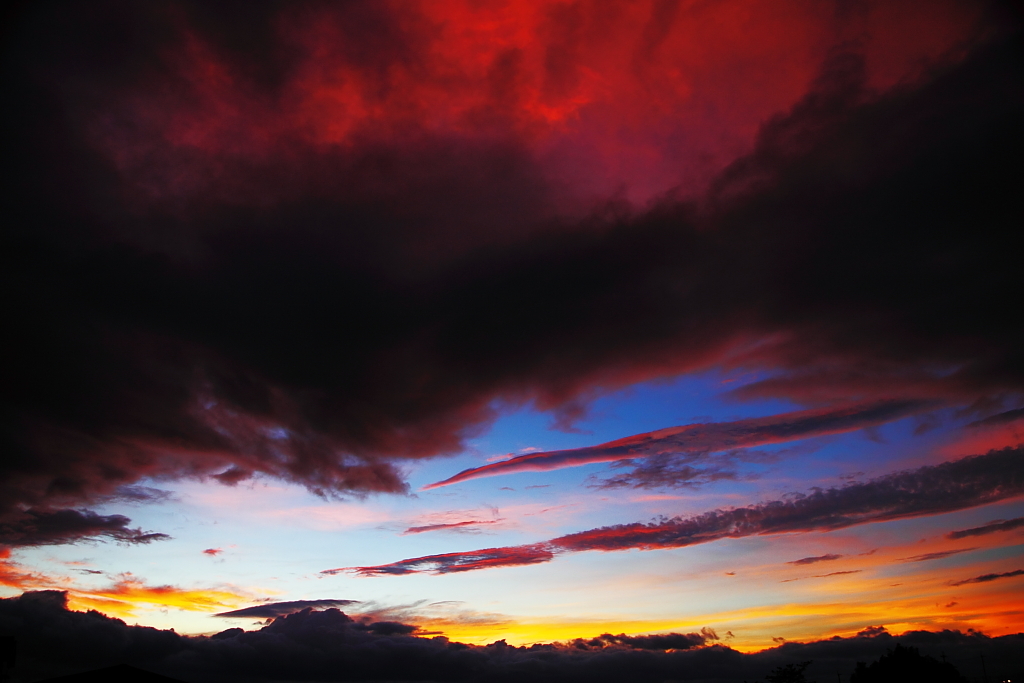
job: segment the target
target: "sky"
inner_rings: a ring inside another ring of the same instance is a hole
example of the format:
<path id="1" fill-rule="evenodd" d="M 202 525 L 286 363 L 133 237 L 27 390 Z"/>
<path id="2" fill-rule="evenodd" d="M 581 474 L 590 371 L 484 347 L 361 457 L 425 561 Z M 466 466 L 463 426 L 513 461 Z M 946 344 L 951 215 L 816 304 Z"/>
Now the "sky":
<path id="1" fill-rule="evenodd" d="M 368 638 L 510 646 L 593 642 L 577 651 L 774 652 L 785 642 L 849 642 L 910 632 L 996 639 L 1024 632 L 1024 343 L 1020 171 L 1024 98 L 1019 7 L 1011 3 L 758 0 L 595 2 L 581 0 L 380 2 L 28 3 L 7 11 L 4 36 L 4 348 L 0 548 L 0 610 L 88 612 L 187 636 L 341 629 Z"/>

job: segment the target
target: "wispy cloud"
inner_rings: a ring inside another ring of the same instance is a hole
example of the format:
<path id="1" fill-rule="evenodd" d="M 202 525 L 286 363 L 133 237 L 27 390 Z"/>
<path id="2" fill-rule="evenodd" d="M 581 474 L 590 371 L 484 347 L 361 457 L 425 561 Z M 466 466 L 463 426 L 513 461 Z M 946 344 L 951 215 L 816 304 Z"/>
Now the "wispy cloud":
<path id="1" fill-rule="evenodd" d="M 545 471 L 596 463 L 617 461 L 663 455 L 702 454 L 783 442 L 851 431 L 896 420 L 934 405 L 925 401 L 902 400 L 876 402 L 833 408 L 808 410 L 722 423 L 702 423 L 668 428 L 635 435 L 591 447 L 525 454 L 503 461 L 465 470 L 445 480 L 427 485 L 423 489 L 431 489 L 477 478 L 529 471 Z"/>
<path id="2" fill-rule="evenodd" d="M 979 536 L 994 533 L 1013 530 L 1024 526 L 1024 517 L 1007 520 L 995 520 L 983 526 L 950 532 L 945 536 L 951 540 L 956 540 L 968 537 Z"/>
<path id="3" fill-rule="evenodd" d="M 801 577 L 782 580 L 780 583 L 792 582 L 800 580 L 804 578 L 827 578 L 835 576 L 854 574 L 862 572 L 864 570 L 847 570 L 843 571 L 839 571 L 818 575 L 813 575 L 809 577 Z"/>
<path id="4" fill-rule="evenodd" d="M 1024 420 L 1024 407 L 1007 411 L 970 423 L 967 427 L 984 427 L 1005 424 L 1019 420 Z"/>
<path id="5" fill-rule="evenodd" d="M 554 550 L 547 544 L 540 544 L 495 548 L 459 553 L 451 553 L 413 558 L 386 565 L 363 567 L 353 567 L 324 570 L 321 574 L 330 575 L 342 573 L 353 573 L 364 576 L 385 575 L 401 575 L 428 572 L 438 574 L 454 573 L 487 568 L 535 564 L 550 561 L 554 555 Z"/>
<path id="6" fill-rule="evenodd" d="M 889 475 L 839 488 L 819 489 L 805 494 L 745 507 L 713 510 L 693 517 L 677 517 L 663 522 L 624 524 L 593 529 L 534 544 L 421 557 L 386 565 L 327 570 L 328 575 L 345 571 L 365 576 L 430 572 L 439 574 L 510 565 L 532 564 L 549 561 L 558 553 L 603 550 L 678 548 L 724 539 L 758 535 L 833 530 L 863 524 L 937 514 L 974 507 L 1024 495 L 1024 447 L 1015 447 Z M 905 561 L 923 561 L 967 551 L 968 549 L 923 555 Z"/>
<path id="7" fill-rule="evenodd" d="M 820 562 L 837 560 L 844 556 L 840 554 L 824 554 L 826 555 L 807 557 L 792 561 L 787 562 L 787 564 L 796 565 L 808 565 Z"/>
<path id="8" fill-rule="evenodd" d="M 67 509 L 31 509 L 9 513 L 0 518 L 0 544 L 11 546 L 37 546 L 75 543 L 84 540 L 107 540 L 127 544 L 143 544 L 171 538 L 167 534 L 151 532 L 129 527 L 131 520 L 123 515 L 101 515 L 89 510 Z"/>
<path id="9" fill-rule="evenodd" d="M 952 586 L 959 586 L 968 584 L 985 583 L 1000 579 L 1024 576 L 1024 569 L 1019 569 L 1013 571 L 1001 573 L 991 573 L 951 583 Z"/>
<path id="10" fill-rule="evenodd" d="M 922 562 L 941 559 L 976 550 L 976 547 L 967 548 L 933 552 L 899 559 L 899 562 L 907 563 Z"/>
<path id="11" fill-rule="evenodd" d="M 500 520 L 467 520 L 463 521 L 450 523 L 443 523 L 409 527 L 403 533 L 403 535 L 416 534 L 435 531 L 462 530 L 480 527 L 478 526 L 496 524 Z"/>
<path id="12" fill-rule="evenodd" d="M 231 618 L 258 618 L 263 619 L 280 617 L 307 609 L 340 608 L 359 603 L 359 601 L 343 599 L 321 599 L 317 600 L 303 600 L 267 603 L 216 614 L 213 616 Z"/>

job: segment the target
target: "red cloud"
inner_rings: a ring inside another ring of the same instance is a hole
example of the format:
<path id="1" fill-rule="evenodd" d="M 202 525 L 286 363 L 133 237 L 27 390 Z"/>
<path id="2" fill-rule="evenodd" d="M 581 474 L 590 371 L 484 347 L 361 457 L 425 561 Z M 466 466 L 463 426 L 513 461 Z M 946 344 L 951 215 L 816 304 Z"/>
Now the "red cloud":
<path id="1" fill-rule="evenodd" d="M 787 564 L 798 565 L 806 565 L 826 561 L 831 561 L 839 559 L 843 557 L 843 555 L 837 554 L 825 554 L 827 555 L 808 557 L 803 558 L 793 561 L 787 562 Z"/>
<path id="2" fill-rule="evenodd" d="M 70 4 L 56 21 L 45 6 L 30 2 L 11 25 L 4 114 L 5 162 L 19 171 L 6 189 L 3 267 L 8 296 L 0 477 L 0 522 L 24 538 L 62 538 L 21 529 L 22 517 L 110 501 L 122 486 L 147 478 L 211 477 L 230 485 L 256 473 L 300 484 L 317 493 L 403 492 L 402 460 L 456 452 L 507 400 L 569 415 L 584 398 L 641 381 L 715 367 L 754 367 L 768 378 L 736 395 L 784 397 L 819 407 L 897 397 L 934 398 L 965 406 L 996 406 L 1024 388 L 1020 316 L 1022 233 L 1004 227 L 1021 223 L 1019 50 L 1001 38 L 1015 25 L 974 2 L 841 12 L 813 3 L 727 1 L 715 3 L 357 3 L 254 6 L 244 19 L 221 3 Z"/>
<path id="3" fill-rule="evenodd" d="M 631 436 L 591 447 L 528 454 L 475 468 L 465 470 L 447 479 L 422 487 L 432 489 L 476 478 L 528 471 L 545 471 L 588 464 L 632 459 L 667 454 L 693 454 L 764 445 L 851 431 L 892 421 L 936 405 L 930 402 L 905 400 L 876 402 L 835 408 L 809 410 L 725 423 L 694 424 L 669 428 Z"/>
<path id="4" fill-rule="evenodd" d="M 1013 530 L 1024 526 L 1024 517 L 1007 520 L 997 520 L 982 526 L 963 530 L 959 530 L 948 533 L 946 537 L 951 540 L 956 540 L 968 537 L 984 535 L 999 532 Z"/>
<path id="5" fill-rule="evenodd" d="M 452 523 L 442 523 L 419 526 L 410 527 L 403 532 L 403 535 L 463 528 L 470 527 L 474 527 L 482 525 L 495 524 L 499 520 L 468 520 Z"/>
<path id="6" fill-rule="evenodd" d="M 460 553 L 452 553 L 414 558 L 386 565 L 343 568 L 324 570 L 322 574 L 331 575 L 348 572 L 364 576 L 395 575 L 428 572 L 436 574 L 446 574 L 495 567 L 516 566 L 534 564 L 550 561 L 553 557 L 552 548 L 546 544 L 528 545 L 489 549 Z"/>
<path id="7" fill-rule="evenodd" d="M 856 525 L 944 513 L 984 505 L 1024 495 L 1024 447 L 1016 447 L 885 476 L 864 482 L 739 508 L 713 510 L 699 515 L 650 524 L 638 523 L 602 527 L 555 538 L 545 543 L 421 557 L 381 566 L 328 570 L 327 574 L 349 571 L 366 576 L 425 572 L 446 573 L 480 568 L 545 562 L 562 552 L 640 550 L 686 547 L 722 539 L 759 535 L 835 530 Z M 968 551 L 972 548 L 912 557 L 904 561 L 925 561 Z M 795 562 L 804 565 L 836 557 L 827 555 Z"/>

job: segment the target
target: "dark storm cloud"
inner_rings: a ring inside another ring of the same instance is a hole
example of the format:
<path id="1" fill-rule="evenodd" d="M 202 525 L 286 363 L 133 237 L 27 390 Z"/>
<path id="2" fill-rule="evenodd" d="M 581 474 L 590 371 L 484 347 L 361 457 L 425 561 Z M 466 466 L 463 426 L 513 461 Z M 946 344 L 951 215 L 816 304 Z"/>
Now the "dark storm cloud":
<path id="1" fill-rule="evenodd" d="M 807 404 L 900 397 L 995 405 L 1024 386 L 1024 326 L 1015 311 L 1024 293 L 1018 262 L 1022 247 L 1020 187 L 1024 93 L 1017 36 L 975 47 L 961 62 L 938 68 L 922 83 L 875 96 L 864 88 L 862 59 L 851 53 L 834 54 L 801 102 L 762 125 L 754 150 L 728 167 L 707 197 L 692 203 L 665 201 L 646 212 L 610 209 L 574 225 L 552 218 L 555 188 L 516 135 L 357 131 L 349 145 L 319 146 L 285 136 L 265 150 L 232 129 L 206 131 L 192 104 L 222 94 L 214 85 L 199 93 L 180 73 L 197 55 L 180 50 L 191 30 L 238 70 L 243 100 L 217 103 L 259 117 L 274 112 L 293 65 L 289 44 L 273 42 L 281 7 L 271 2 L 240 13 L 233 5 L 138 3 L 32 4 L 10 30 L 4 53 L 4 159 L 15 172 L 4 185 L 4 368 L 0 515 L 86 505 L 144 477 L 215 477 L 228 485 L 261 473 L 329 494 L 405 491 L 401 460 L 452 452 L 493 417 L 496 399 L 554 409 L 635 381 L 730 363 L 771 371 L 771 378 L 737 390 L 736 397 L 782 396 Z M 383 93 L 392 64 L 414 65 L 423 36 L 381 4 L 347 3 L 330 16 L 340 35 L 333 58 L 377 79 Z M 161 134 L 174 128 L 200 141 L 169 148 Z M 165 129 L 147 129 L 138 112 L 145 104 Z"/>
<path id="2" fill-rule="evenodd" d="M 357 603 L 360 601 L 350 600 L 320 599 L 322 600 L 305 600 L 269 603 L 254 606 L 216 614 L 219 617 L 244 618 L 274 618 L 283 616 L 308 609 L 338 608 Z"/>
<path id="3" fill-rule="evenodd" d="M 996 580 L 1006 578 L 1011 578 L 1024 575 L 1024 569 L 1001 573 L 992 573 L 954 582 L 949 585 L 956 586 L 978 583 L 985 583 Z"/>
<path id="4" fill-rule="evenodd" d="M 710 468 L 695 469 L 690 464 L 704 461 L 709 453 L 783 442 L 845 432 L 886 423 L 935 406 L 932 402 L 903 400 L 874 402 L 867 404 L 803 411 L 723 423 L 692 424 L 635 435 L 591 447 L 527 454 L 463 471 L 447 479 L 424 487 L 430 489 L 476 478 L 526 471 L 545 471 L 588 464 L 641 458 L 648 459 L 626 478 L 611 479 L 605 486 L 654 486 L 675 481 L 712 480 L 719 478 L 734 478 L 735 474 Z"/>
<path id="5" fill-rule="evenodd" d="M 626 680 L 649 683 L 668 680 L 734 682 L 762 679 L 777 666 L 810 660 L 814 663 L 807 673 L 811 679 L 824 680 L 851 673 L 857 661 L 875 660 L 898 642 L 938 658 L 941 653 L 964 673 L 976 675 L 978 652 L 983 650 L 988 674 L 1002 680 L 1016 676 L 1024 635 L 991 638 L 976 632 L 911 632 L 894 637 L 878 626 L 858 636 L 808 643 L 790 643 L 755 654 L 743 654 L 720 644 L 711 628 L 690 634 L 606 635 L 587 640 L 513 648 L 501 641 L 483 647 L 411 635 L 412 627 L 398 623 L 363 625 L 337 610 L 305 611 L 285 616 L 256 631 L 229 629 L 211 637 L 189 636 L 124 623 L 97 613 L 68 612 L 62 592 L 43 592 L 0 600 L 0 633 L 18 636 L 17 677 L 32 680 L 124 662 L 195 683 L 248 681 L 256 683 L 286 680 L 383 681 L 434 681 L 506 683 L 601 683 Z"/>
<path id="6" fill-rule="evenodd" d="M 996 520 L 985 525 L 968 529 L 955 531 L 949 533 L 945 536 L 951 540 L 956 540 L 968 537 L 979 536 L 999 532 L 1013 530 L 1024 526 L 1024 517 L 1007 520 Z"/>
<path id="7" fill-rule="evenodd" d="M 75 543 L 84 540 L 107 540 L 129 544 L 143 544 L 171 538 L 162 533 L 145 532 L 138 528 L 129 528 L 130 519 L 121 515 L 100 515 L 88 510 L 64 509 L 43 511 L 35 509 L 24 511 L 12 512 L 0 518 L 0 546 L 33 546 Z"/>
<path id="8" fill-rule="evenodd" d="M 769 534 L 829 531 L 857 525 L 938 514 L 989 504 L 1024 495 L 1024 447 L 1017 446 L 910 471 L 897 472 L 862 483 L 792 495 L 788 498 L 739 508 L 714 510 L 692 517 L 677 517 L 665 521 L 608 526 L 563 536 L 543 543 L 422 557 L 380 566 L 330 570 L 329 574 L 347 570 L 365 576 L 426 572 L 445 573 L 503 566 L 507 557 L 509 566 L 549 561 L 562 552 L 679 548 L 723 539 Z M 905 558 L 907 562 L 926 561 L 975 549 L 971 548 Z M 835 559 L 829 555 L 806 560 Z"/>

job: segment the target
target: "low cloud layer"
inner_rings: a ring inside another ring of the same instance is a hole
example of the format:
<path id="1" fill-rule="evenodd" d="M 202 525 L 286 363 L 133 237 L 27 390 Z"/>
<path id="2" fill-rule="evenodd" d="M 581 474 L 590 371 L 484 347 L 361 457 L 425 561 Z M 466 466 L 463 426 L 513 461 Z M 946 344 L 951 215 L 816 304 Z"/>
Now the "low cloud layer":
<path id="1" fill-rule="evenodd" d="M 678 548 L 730 538 L 769 534 L 831 531 L 857 525 L 946 513 L 1024 496 L 1024 447 L 1015 447 L 885 476 L 840 488 L 818 489 L 810 493 L 744 507 L 715 510 L 691 517 L 677 517 L 664 522 L 615 525 L 571 534 L 536 544 L 421 557 L 379 566 L 327 570 L 327 574 L 348 571 L 365 576 L 430 572 L 441 574 L 510 565 L 532 564 L 552 560 L 555 555 L 567 552 Z M 957 550 L 910 558 L 906 561 L 924 561 L 967 551 Z"/>
<path id="2" fill-rule="evenodd" d="M 95 612 L 68 612 L 63 593 L 48 591 L 0 600 L 0 635 L 16 635 L 18 645 L 16 676 L 32 680 L 121 663 L 126 663 L 195 683 L 233 682 L 268 683 L 287 680 L 384 681 L 449 681 L 461 683 L 609 683 L 628 680 L 640 683 L 656 683 L 666 680 L 736 682 L 761 679 L 783 664 L 813 661 L 807 675 L 820 680 L 852 673 L 857 661 L 875 660 L 898 642 L 920 648 L 925 655 L 943 656 L 971 676 L 978 651 L 984 650 L 988 674 L 1000 680 L 1018 675 L 1024 635 L 993 638 L 974 632 L 909 632 L 897 637 L 878 626 L 854 637 L 807 643 L 790 643 L 758 653 L 743 654 L 720 644 L 714 631 L 641 635 L 608 635 L 568 642 L 515 647 L 501 641 L 485 646 L 471 646 L 439 637 L 416 637 L 414 627 L 396 622 L 361 623 L 334 609 L 319 611 L 306 610 L 279 618 L 255 632 L 232 628 L 210 637 L 181 635 L 142 626 L 130 626 Z"/>

